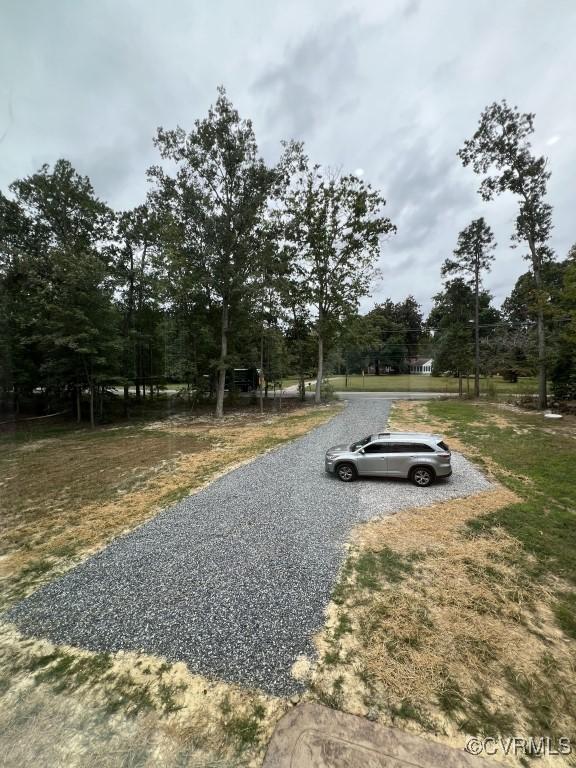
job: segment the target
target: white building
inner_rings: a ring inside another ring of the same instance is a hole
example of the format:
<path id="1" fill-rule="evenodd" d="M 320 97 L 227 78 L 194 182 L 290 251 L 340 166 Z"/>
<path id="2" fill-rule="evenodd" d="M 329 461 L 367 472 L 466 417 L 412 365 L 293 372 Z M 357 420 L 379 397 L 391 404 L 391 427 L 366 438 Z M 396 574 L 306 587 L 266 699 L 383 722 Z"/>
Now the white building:
<path id="1" fill-rule="evenodd" d="M 410 374 L 425 375 L 431 375 L 433 364 L 433 359 L 422 358 L 414 358 L 409 361 L 409 370 Z"/>

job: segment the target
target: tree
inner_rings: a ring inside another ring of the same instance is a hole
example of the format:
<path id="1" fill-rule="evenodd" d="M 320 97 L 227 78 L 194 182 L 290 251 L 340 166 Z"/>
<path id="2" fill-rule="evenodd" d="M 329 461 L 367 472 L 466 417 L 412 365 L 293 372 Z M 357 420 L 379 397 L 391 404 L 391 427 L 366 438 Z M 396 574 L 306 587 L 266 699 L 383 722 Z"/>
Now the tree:
<path id="1" fill-rule="evenodd" d="M 376 375 L 379 375 L 382 366 L 394 373 L 402 373 L 409 370 L 409 358 L 414 357 L 418 354 L 420 342 L 423 336 L 423 318 L 421 309 L 413 296 L 408 296 L 404 301 L 395 303 L 390 299 L 374 307 L 368 315 L 379 330 L 380 341 L 372 350 Z"/>
<path id="2" fill-rule="evenodd" d="M 129 394 L 129 385 L 132 380 L 136 386 L 136 398 L 146 397 L 146 385 L 148 381 L 150 396 L 154 391 L 154 372 L 158 373 L 163 357 L 163 350 L 158 338 L 162 321 L 161 305 L 166 298 L 167 288 L 166 261 L 159 249 L 160 229 L 158 218 L 149 205 L 141 205 L 117 215 L 116 242 L 116 256 L 114 266 L 116 303 L 121 313 L 123 342 L 122 361 L 124 384 L 124 413 L 128 416 Z"/>
<path id="3" fill-rule="evenodd" d="M 434 305 L 430 313 L 428 320 L 429 325 L 435 329 L 434 344 L 434 360 L 433 375 L 439 375 L 448 372 L 458 376 L 459 382 L 459 394 L 462 395 L 462 375 L 468 373 L 472 364 L 472 351 L 470 326 L 473 316 L 473 294 L 471 289 L 462 278 L 457 278 L 446 283 L 444 290 L 434 296 Z"/>
<path id="4" fill-rule="evenodd" d="M 21 326 L 23 342 L 37 349 L 41 359 L 37 384 L 58 392 L 75 390 L 78 418 L 80 414 L 80 393 L 84 385 L 88 385 L 90 396 L 90 421 L 95 426 L 94 404 L 96 389 L 118 374 L 118 331 L 117 318 L 112 301 L 113 284 L 110 278 L 110 252 L 108 246 L 111 229 L 112 211 L 96 197 L 88 178 L 80 176 L 67 160 L 58 160 L 51 171 L 47 164 L 30 177 L 15 181 L 10 188 L 26 222 L 25 227 L 29 235 L 22 244 L 19 261 L 26 274 L 26 299 L 27 315 Z"/>
<path id="5" fill-rule="evenodd" d="M 473 221 L 459 234 L 457 246 L 454 252 L 455 259 L 447 259 L 442 266 L 442 276 L 468 274 L 474 290 L 474 310 L 475 368 L 474 395 L 477 399 L 480 395 L 480 335 L 479 320 L 481 273 L 485 270 L 489 270 L 494 257 L 493 253 L 495 246 L 493 232 L 482 217 Z"/>
<path id="6" fill-rule="evenodd" d="M 344 366 L 347 386 L 347 377 L 351 371 L 358 371 L 366 368 L 371 357 L 374 353 L 374 349 L 378 349 L 381 342 L 381 328 L 379 324 L 370 313 L 363 315 L 356 314 L 349 317 L 341 327 L 338 336 L 338 345 Z"/>
<path id="7" fill-rule="evenodd" d="M 487 107 L 481 116 L 479 126 L 471 139 L 466 141 L 458 154 L 464 166 L 471 165 L 476 174 L 487 174 L 481 183 L 479 191 L 483 199 L 490 200 L 507 190 L 519 198 L 519 208 L 513 240 L 514 244 L 525 242 L 528 246 L 532 270 L 536 286 L 537 299 L 538 369 L 539 408 L 545 408 L 547 403 L 546 364 L 546 338 L 544 318 L 544 308 L 546 301 L 546 288 L 543 277 L 543 266 L 554 257 L 548 243 L 552 226 L 552 208 L 545 200 L 549 174 L 546 158 L 533 155 L 529 138 L 533 131 L 534 114 L 520 113 L 516 107 L 512 108 L 503 101 Z"/>
<path id="8" fill-rule="evenodd" d="M 447 371 L 459 377 L 459 391 L 462 395 L 462 375 L 468 375 L 473 365 L 473 339 L 472 326 L 474 315 L 475 299 L 473 290 L 463 278 L 456 278 L 446 283 L 443 291 L 434 296 L 434 304 L 427 321 L 429 328 L 434 331 L 434 362 L 433 375 L 440 375 Z M 500 320 L 499 312 L 491 304 L 491 295 L 486 291 L 479 291 L 479 324 L 481 340 L 493 337 Z"/>
<path id="9" fill-rule="evenodd" d="M 315 401 L 320 403 L 325 349 L 326 344 L 342 319 L 357 309 L 359 298 L 367 293 L 375 270 L 374 264 L 380 252 L 381 237 L 396 230 L 390 220 L 382 215 L 385 199 L 356 176 L 324 173 L 317 164 L 311 168 L 299 145 L 292 145 L 297 161 L 295 165 L 297 169 L 285 194 L 284 209 L 286 216 L 285 239 L 292 247 L 295 259 L 301 303 L 312 305 L 316 314 L 317 354 L 317 375 Z"/>
<path id="10" fill-rule="evenodd" d="M 556 398 L 566 400 L 576 400 L 576 244 L 570 250 L 564 265 L 562 284 L 555 297 L 555 304 L 559 315 L 558 320 L 554 359 L 551 369 L 551 376 L 554 394 Z"/>
<path id="11" fill-rule="evenodd" d="M 19 204 L 0 193 L 0 383 L 4 396 L 11 399 L 14 412 L 18 414 L 20 406 L 20 396 L 22 392 L 30 393 L 37 384 L 41 359 L 36 345 L 30 342 L 28 331 L 33 320 L 30 313 L 30 298 L 32 287 L 29 261 L 36 248 L 36 238 L 32 223 L 25 215 Z"/>
<path id="12" fill-rule="evenodd" d="M 159 166 L 149 169 L 149 176 L 157 182 L 156 203 L 160 202 L 164 212 L 168 210 L 176 226 L 177 246 L 193 262 L 201 284 L 219 306 L 220 317 L 218 374 L 216 416 L 222 418 L 226 371 L 229 364 L 229 334 L 234 325 L 234 315 L 246 289 L 259 273 L 258 260 L 260 253 L 255 233 L 277 175 L 259 157 L 252 124 L 249 120 L 242 120 L 227 97 L 223 88 L 219 88 L 216 103 L 209 110 L 207 118 L 196 121 L 194 129 L 188 134 L 180 127 L 170 131 L 159 128 L 155 142 L 163 159 L 171 161 L 177 165 L 176 175 L 172 177 Z"/>

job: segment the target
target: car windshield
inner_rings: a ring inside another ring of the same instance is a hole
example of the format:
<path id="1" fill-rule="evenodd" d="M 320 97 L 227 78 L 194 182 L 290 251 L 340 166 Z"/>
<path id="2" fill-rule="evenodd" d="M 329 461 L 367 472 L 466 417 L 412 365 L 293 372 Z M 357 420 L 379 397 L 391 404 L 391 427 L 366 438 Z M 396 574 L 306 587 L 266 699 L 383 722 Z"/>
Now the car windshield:
<path id="1" fill-rule="evenodd" d="M 355 451 L 362 447 L 371 441 L 372 437 L 371 435 L 368 436 L 354 443 L 350 446 L 350 451 Z"/>

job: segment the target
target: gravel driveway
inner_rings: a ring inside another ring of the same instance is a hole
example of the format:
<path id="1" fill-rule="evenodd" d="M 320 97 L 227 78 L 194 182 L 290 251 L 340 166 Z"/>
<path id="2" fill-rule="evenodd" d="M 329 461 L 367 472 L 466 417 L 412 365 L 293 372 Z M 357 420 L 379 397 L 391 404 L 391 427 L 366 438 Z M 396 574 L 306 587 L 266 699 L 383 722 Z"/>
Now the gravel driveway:
<path id="1" fill-rule="evenodd" d="M 325 474 L 323 464 L 325 448 L 384 428 L 391 403 L 385 400 L 355 400 L 328 424 L 227 474 L 202 491 L 161 512 L 155 519 L 111 543 L 107 548 L 14 607 L 7 617 L 25 632 L 96 651 L 139 650 L 186 662 L 192 671 L 260 688 L 277 695 L 296 693 L 301 686 L 289 674 L 297 654 L 313 654 L 311 636 L 323 625 L 325 608 L 344 555 L 343 545 L 354 524 L 407 507 L 477 492 L 490 486 L 487 480 L 461 456 L 453 456 L 454 476 L 426 490 L 404 482 L 377 479 L 345 484 Z"/>

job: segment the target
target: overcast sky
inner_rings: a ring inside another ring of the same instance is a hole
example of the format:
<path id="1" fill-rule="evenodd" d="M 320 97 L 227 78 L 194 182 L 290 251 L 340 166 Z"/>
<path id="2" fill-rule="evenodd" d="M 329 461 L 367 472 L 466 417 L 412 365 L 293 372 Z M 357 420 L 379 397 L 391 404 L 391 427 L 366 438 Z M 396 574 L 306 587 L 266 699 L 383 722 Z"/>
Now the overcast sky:
<path id="1" fill-rule="evenodd" d="M 64 156 L 82 173 L 90 176 L 97 194 L 118 210 L 142 203 L 147 189 L 145 170 L 159 158 L 151 142 L 157 126 L 191 128 L 194 119 L 204 116 L 221 83 L 243 117 L 252 117 L 262 154 L 271 162 L 278 158 L 281 139 L 302 139 L 311 158 L 325 165 L 359 172 L 386 195 L 388 214 L 399 229 L 397 235 L 383 245 L 380 265 L 384 276 L 362 308 L 389 296 L 399 301 L 411 292 L 427 311 L 432 296 L 441 286 L 440 265 L 454 247 L 458 233 L 471 219 L 484 215 L 497 235 L 497 262 L 485 282 L 499 305 L 526 267 L 521 251 L 508 247 L 516 209 L 512 198 L 484 204 L 476 193 L 479 179 L 459 162 L 455 152 L 474 131 L 482 108 L 503 97 L 523 111 L 536 112 L 534 149 L 548 156 L 552 173 L 548 198 L 554 209 L 553 247 L 562 259 L 576 238 L 576 42 L 576 0 L 563 0 L 243 0 L 0 0 L 0 187 Z"/>

